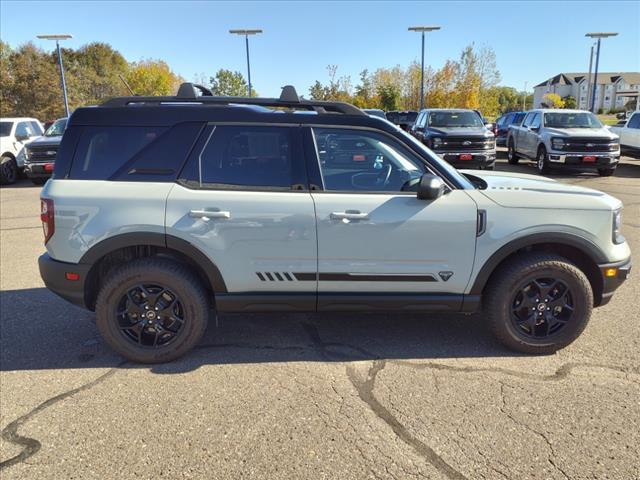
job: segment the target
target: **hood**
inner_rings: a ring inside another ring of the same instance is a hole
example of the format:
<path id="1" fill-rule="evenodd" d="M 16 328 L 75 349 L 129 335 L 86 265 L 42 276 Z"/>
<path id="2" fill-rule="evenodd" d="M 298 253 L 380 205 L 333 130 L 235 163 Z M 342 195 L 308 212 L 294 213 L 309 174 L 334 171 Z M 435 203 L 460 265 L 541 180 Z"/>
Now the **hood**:
<path id="1" fill-rule="evenodd" d="M 460 136 L 481 137 L 494 137 L 493 133 L 483 126 L 481 127 L 428 127 L 428 131 L 432 134 L 440 135 L 445 136 Z"/>
<path id="2" fill-rule="evenodd" d="M 621 201 L 605 193 L 592 189 L 579 186 L 561 183 L 551 179 L 534 175 L 500 172 L 460 170 L 463 174 L 472 178 L 477 177 L 486 184 L 486 188 L 479 190 L 487 197 L 496 203 L 504 207 L 515 208 L 537 208 L 560 209 L 593 210 L 602 210 L 609 211 L 614 210 L 622 206 Z"/>
<path id="3" fill-rule="evenodd" d="M 557 128 L 545 127 L 545 131 L 551 135 L 556 136 L 584 137 L 593 138 L 605 138 L 613 140 L 617 139 L 617 135 L 610 131 L 605 127 L 601 128 Z"/>
<path id="4" fill-rule="evenodd" d="M 44 146 L 42 147 L 51 146 L 59 146 L 63 136 L 53 136 L 49 137 L 41 136 L 29 142 L 27 146 Z"/>

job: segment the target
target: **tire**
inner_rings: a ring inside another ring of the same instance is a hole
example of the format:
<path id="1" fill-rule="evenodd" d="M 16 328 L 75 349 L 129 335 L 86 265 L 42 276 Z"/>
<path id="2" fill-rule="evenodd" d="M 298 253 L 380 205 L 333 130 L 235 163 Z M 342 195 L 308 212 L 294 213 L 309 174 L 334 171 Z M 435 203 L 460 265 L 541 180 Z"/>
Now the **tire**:
<path id="1" fill-rule="evenodd" d="M 519 161 L 519 157 L 516 152 L 513 144 L 513 140 L 508 141 L 507 155 L 508 163 L 512 165 L 516 165 Z"/>
<path id="2" fill-rule="evenodd" d="M 482 168 L 485 170 L 491 171 L 495 170 L 495 165 L 493 164 L 489 165 L 487 165 Z"/>
<path id="3" fill-rule="evenodd" d="M 536 160 L 536 167 L 539 174 L 544 175 L 549 174 L 551 170 L 549 164 L 547 157 L 547 152 L 545 147 L 542 144 L 538 149 Z"/>
<path id="4" fill-rule="evenodd" d="M 601 176 L 605 177 L 614 175 L 616 169 L 615 167 L 613 168 L 602 168 L 598 169 L 598 174 Z"/>
<path id="5" fill-rule="evenodd" d="M 16 162 L 12 157 L 7 156 L 3 156 L 0 160 L 0 184 L 7 185 L 15 183 L 18 177 L 18 170 Z"/>
<path id="6" fill-rule="evenodd" d="M 523 255 L 500 267 L 493 275 L 486 289 L 484 310 L 490 329 L 498 341 L 512 350 L 530 354 L 551 354 L 573 342 L 583 332 L 589 321 L 593 307 L 593 295 L 590 283 L 583 272 L 565 258 L 554 254 L 532 253 Z M 547 295 L 533 283 L 533 279 L 549 290 Z M 558 288 L 559 294 L 554 297 L 554 288 Z M 568 304 L 563 307 L 558 307 L 561 302 Z M 570 302 L 572 310 L 567 308 Z M 554 299 L 549 303 L 544 300 Z M 548 310 L 552 306 L 556 310 Z M 531 304 L 532 311 L 528 312 Z"/>
<path id="7" fill-rule="evenodd" d="M 153 257 L 138 259 L 114 269 L 101 287 L 96 301 L 96 324 L 105 341 L 118 353 L 129 360 L 139 363 L 155 363 L 168 362 L 183 356 L 193 348 L 201 338 L 207 326 L 210 304 L 207 293 L 199 278 L 184 266 L 170 259 Z M 119 315 L 118 310 L 126 309 L 130 312 Z M 158 294 L 160 287 L 167 293 Z M 156 295 L 159 301 L 152 301 Z"/>
<path id="8" fill-rule="evenodd" d="M 46 178 L 30 178 L 31 182 L 35 185 L 42 186 L 45 184 L 48 179 Z"/>

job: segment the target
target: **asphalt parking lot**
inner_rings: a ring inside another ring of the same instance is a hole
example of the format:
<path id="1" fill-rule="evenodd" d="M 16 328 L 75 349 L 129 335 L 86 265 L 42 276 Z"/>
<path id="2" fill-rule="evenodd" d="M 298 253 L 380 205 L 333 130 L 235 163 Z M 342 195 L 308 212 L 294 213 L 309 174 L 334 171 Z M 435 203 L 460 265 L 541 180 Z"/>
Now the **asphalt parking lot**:
<path id="1" fill-rule="evenodd" d="M 43 288 L 36 260 L 43 250 L 39 211 L 39 188 L 24 181 L 0 190 L 0 416 L 1 479 L 211 478 L 442 479 L 640 479 L 640 277 L 636 271 L 607 306 L 596 310 L 587 330 L 574 344 L 553 356 L 534 357 L 515 354 L 498 345 L 484 329 L 481 316 L 371 315 L 228 315 L 211 325 L 200 347 L 181 361 L 152 367 L 126 363 L 103 345 L 90 314 L 66 303 Z M 624 233 L 636 257 L 640 251 L 640 160 L 625 160 L 613 177 L 601 178 L 594 174 L 556 175 L 557 179 L 603 190 L 624 201 Z M 534 173 L 533 166 L 509 167 L 502 159 L 497 168 Z"/>

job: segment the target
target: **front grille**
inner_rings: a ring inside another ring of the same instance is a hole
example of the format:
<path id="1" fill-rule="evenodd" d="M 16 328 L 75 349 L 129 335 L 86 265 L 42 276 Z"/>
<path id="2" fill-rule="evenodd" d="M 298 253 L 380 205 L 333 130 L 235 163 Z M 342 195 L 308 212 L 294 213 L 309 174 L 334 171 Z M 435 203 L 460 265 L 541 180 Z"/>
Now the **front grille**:
<path id="1" fill-rule="evenodd" d="M 472 151 L 483 150 L 493 148 L 494 140 L 483 137 L 444 137 L 439 145 L 434 147 L 436 150 L 443 151 Z"/>
<path id="2" fill-rule="evenodd" d="M 609 139 L 603 138 L 570 138 L 565 141 L 563 150 L 577 152 L 592 152 L 615 151 L 618 149 L 618 143 L 613 142 Z"/>
<path id="3" fill-rule="evenodd" d="M 28 160 L 31 163 L 50 163 L 54 162 L 57 154 L 58 146 L 57 145 L 53 146 L 27 146 Z"/>

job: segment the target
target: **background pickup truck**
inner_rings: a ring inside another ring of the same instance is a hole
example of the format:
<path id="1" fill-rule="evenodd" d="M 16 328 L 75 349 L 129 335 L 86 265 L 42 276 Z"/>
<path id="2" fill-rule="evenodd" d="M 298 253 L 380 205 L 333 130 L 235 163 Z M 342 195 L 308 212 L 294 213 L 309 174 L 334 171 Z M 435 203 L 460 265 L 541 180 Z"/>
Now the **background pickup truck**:
<path id="1" fill-rule="evenodd" d="M 584 170 L 596 170 L 602 176 L 609 176 L 614 173 L 620 157 L 620 145 L 618 136 L 607 129 L 590 111 L 540 109 L 530 111 L 520 125 L 512 125 L 509 130 L 507 141 L 509 163 L 516 164 L 520 158 L 525 158 L 536 162 L 539 174 L 546 174 L 556 168 L 568 168 Z"/>
<path id="2" fill-rule="evenodd" d="M 640 111 L 635 111 L 628 120 L 624 121 L 617 125 L 609 128 L 611 132 L 618 135 L 620 139 L 621 151 L 640 159 Z"/>

